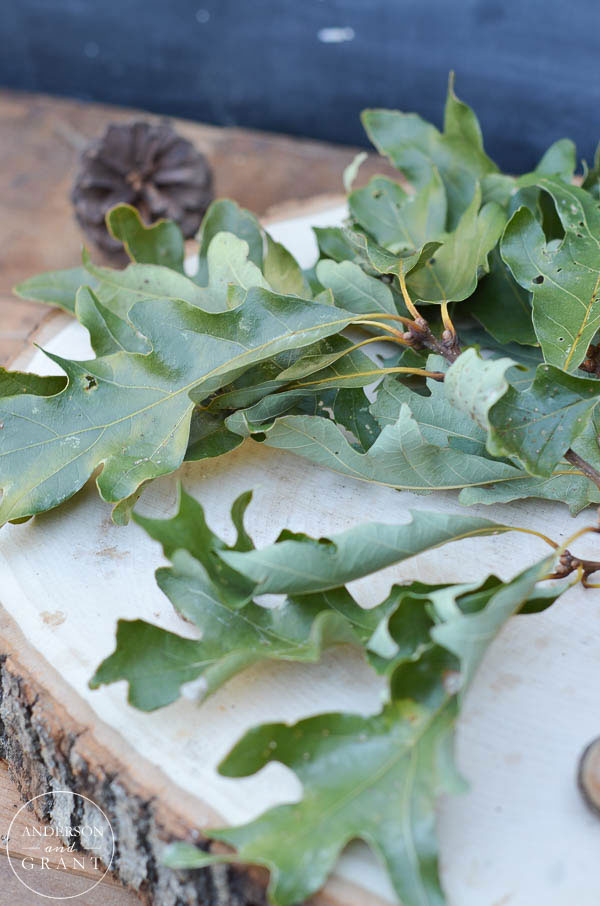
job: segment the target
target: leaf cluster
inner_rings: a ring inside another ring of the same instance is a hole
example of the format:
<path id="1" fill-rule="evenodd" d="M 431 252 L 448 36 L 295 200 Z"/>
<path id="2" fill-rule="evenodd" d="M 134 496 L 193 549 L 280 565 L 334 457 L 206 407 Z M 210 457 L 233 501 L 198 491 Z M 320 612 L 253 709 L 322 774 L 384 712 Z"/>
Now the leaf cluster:
<path id="1" fill-rule="evenodd" d="M 295 453 L 356 479 L 419 492 L 456 488 L 463 504 L 501 502 L 531 496 L 567 501 L 573 513 L 600 499 L 600 466 L 595 411 L 600 389 L 600 210 L 595 169 L 588 171 L 582 185 L 574 185 L 575 148 L 567 139 L 552 144 L 533 172 L 518 176 L 502 174 L 486 153 L 474 111 L 457 98 L 450 84 L 442 132 L 413 113 L 367 109 L 362 119 L 373 144 L 400 170 L 397 181 L 381 175 L 354 189 L 359 160 L 347 172 L 349 218 L 345 226 L 315 229 L 320 259 L 307 272 L 264 230 L 254 216 L 227 199 L 213 203 L 202 225 L 195 274 L 184 273 L 184 242 L 174 223 L 162 222 L 146 228 L 133 208 L 118 206 L 107 217 L 112 235 L 123 242 L 132 262 L 122 271 L 94 265 L 85 253 L 81 268 L 35 276 L 16 288 L 21 296 L 59 306 L 75 315 L 89 333 L 96 358 L 81 363 L 52 356 L 67 375 L 64 382 L 0 373 L 0 419 L 2 423 L 0 522 L 21 520 L 57 505 L 75 493 L 100 468 L 97 484 L 103 498 L 114 505 L 114 519 L 125 522 L 144 483 L 189 461 L 226 454 L 248 438 Z"/>
<path id="2" fill-rule="evenodd" d="M 224 860 L 260 864 L 270 869 L 270 901 L 279 906 L 302 902 L 324 884 L 344 846 L 354 838 L 365 839 L 383 861 L 400 900 L 407 905 L 443 902 L 437 859 L 434 804 L 441 793 L 461 792 L 465 786 L 453 761 L 453 734 L 461 702 L 487 646 L 512 614 L 538 612 L 550 605 L 565 587 L 537 586 L 552 571 L 553 553 L 505 584 L 494 576 L 472 583 L 429 585 L 417 581 L 392 587 L 384 601 L 367 610 L 357 603 L 345 583 L 455 540 L 510 531 L 510 527 L 474 516 L 452 516 L 422 511 L 412 513 L 412 521 L 403 525 L 365 524 L 329 538 L 316 538 L 284 531 L 273 545 L 256 551 L 242 524 L 250 493 L 236 500 L 231 511 L 237 537 L 230 547 L 209 529 L 201 505 L 181 490 L 178 513 L 166 521 L 134 516 L 170 559 L 172 565 L 157 570 L 156 580 L 179 614 L 201 631 L 198 639 L 183 637 L 142 620 L 118 622 L 116 650 L 99 666 L 90 686 L 126 680 L 131 704 L 146 711 L 161 708 L 185 693 L 201 698 L 211 694 L 234 675 L 261 661 L 316 662 L 327 647 L 343 644 L 356 646 L 385 681 L 386 695 L 380 712 L 369 716 L 344 713 L 319 714 L 294 724 L 268 723 L 247 732 L 221 764 L 219 773 L 231 777 L 249 776 L 273 760 L 291 767 L 303 785 L 303 796 L 299 803 L 275 807 L 245 826 L 207 831 L 209 836 L 233 846 L 235 853 L 210 853 L 187 844 L 171 845 L 166 858 L 171 867 L 201 867 Z M 279 604 L 265 604 L 264 594 L 283 596 Z"/>
<path id="3" fill-rule="evenodd" d="M 305 271 L 251 214 L 227 199 L 213 203 L 202 222 L 194 270 L 184 267 L 185 243 L 174 223 L 143 224 L 134 209 L 121 205 L 108 214 L 108 228 L 132 259 L 125 269 L 100 268 L 84 252 L 81 267 L 31 277 L 16 289 L 20 296 L 60 307 L 87 329 L 95 357 L 83 363 L 47 353 L 65 374 L 48 378 L 0 370 L 0 524 L 27 519 L 71 498 L 93 476 L 117 523 L 126 521 L 145 483 L 190 461 L 224 455 L 245 442 L 281 448 L 354 479 L 419 493 L 452 490 L 465 505 L 504 502 L 527 497 L 565 501 L 573 513 L 600 500 L 600 224 L 599 157 L 577 180 L 575 147 L 564 138 L 551 146 L 530 174 L 503 174 L 486 153 L 477 117 L 456 95 L 450 83 L 442 131 L 415 114 L 368 109 L 362 119 L 373 144 L 398 170 L 397 180 L 379 175 L 355 189 L 359 159 L 345 172 L 349 214 L 344 226 L 314 229 L 319 251 L 315 265 Z M 347 841 L 361 837 L 378 852 L 405 906 L 441 903 L 433 809 L 437 795 L 462 786 L 452 759 L 453 729 L 463 696 L 489 643 L 510 615 L 538 610 L 550 604 L 560 589 L 540 591 L 536 583 L 551 575 L 587 577 L 600 566 L 562 551 L 555 571 L 553 554 L 505 584 L 493 576 L 475 584 L 397 586 L 370 611 L 359 606 L 346 586 L 351 580 L 456 539 L 508 529 L 478 517 L 416 512 L 410 525 L 368 524 L 325 540 L 283 532 L 275 544 L 257 552 L 242 523 L 248 494 L 234 504 L 235 543 L 229 546 L 209 529 L 200 505 L 182 492 L 177 516 L 165 521 L 136 517 L 172 563 L 157 572 L 157 582 L 182 617 L 195 625 L 199 638 L 182 637 L 141 620 L 119 622 L 116 650 L 99 666 L 91 685 L 127 680 L 131 704 L 146 711 L 165 706 L 183 694 L 208 696 L 239 672 L 265 660 L 316 662 L 329 645 L 352 644 L 385 679 L 386 699 L 377 715 L 322 714 L 291 725 L 268 724 L 248 732 L 220 766 L 231 777 L 247 776 L 277 759 L 297 773 L 304 790 L 302 801 L 272 809 L 246 826 L 213 832 L 238 855 L 175 847 L 168 858 L 175 867 L 235 859 L 267 866 L 271 873 L 270 897 L 279 906 L 300 902 L 322 884 Z M 278 606 L 265 606 L 264 594 L 284 596 Z"/>

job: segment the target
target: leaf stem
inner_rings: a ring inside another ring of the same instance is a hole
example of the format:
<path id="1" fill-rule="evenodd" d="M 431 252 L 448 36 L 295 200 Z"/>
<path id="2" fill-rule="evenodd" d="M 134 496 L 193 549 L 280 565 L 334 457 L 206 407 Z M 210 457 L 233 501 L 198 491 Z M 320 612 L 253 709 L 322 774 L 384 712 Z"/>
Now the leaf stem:
<path id="1" fill-rule="evenodd" d="M 408 345 L 402 336 L 395 337 L 397 336 L 389 335 L 391 336 L 381 336 L 371 337 L 358 342 L 347 348 L 344 352 L 342 357 L 363 346 L 376 342 L 382 342 L 386 341 L 396 343 L 404 346 Z"/>
<path id="2" fill-rule="evenodd" d="M 411 345 L 405 337 L 400 331 L 390 326 L 375 320 L 360 320 L 353 322 L 353 325 L 377 326 L 391 334 L 405 345 Z M 376 337 L 372 339 L 389 339 L 386 337 Z"/>
<path id="3" fill-rule="evenodd" d="M 429 378 L 439 381 L 443 381 L 445 376 L 443 372 L 432 372 L 425 369 L 406 367 L 392 367 L 352 373 L 348 374 L 348 378 L 377 376 L 400 373 Z M 323 384 L 329 382 L 332 378 L 327 378 L 314 381 L 298 382 L 291 388 Z"/>
<path id="4" fill-rule="evenodd" d="M 401 321 L 407 324 L 413 324 L 412 320 L 400 315 L 386 312 L 374 312 L 370 313 L 361 314 L 357 317 L 361 319 L 370 319 L 374 318 L 379 319 L 388 319 Z M 362 323 L 360 321 L 352 323 Z"/>
<path id="5" fill-rule="evenodd" d="M 445 330 L 449 331 L 453 336 L 456 336 L 456 330 L 452 321 L 449 314 L 447 301 L 443 301 L 441 307 L 441 315 Z"/>
<path id="6" fill-rule="evenodd" d="M 401 260 L 398 269 L 398 275 L 403 299 L 407 309 L 417 323 L 421 319 L 421 316 L 419 312 L 416 308 L 411 298 L 407 288 L 403 268 L 403 263 Z"/>
<path id="7" fill-rule="evenodd" d="M 569 538 L 561 545 L 561 549 L 568 550 L 573 543 L 578 539 L 584 535 L 590 533 L 600 533 L 600 528 L 597 526 L 588 526 L 579 530 Z"/>
<path id="8" fill-rule="evenodd" d="M 533 535 L 538 537 L 544 541 L 555 550 L 559 550 L 559 545 L 554 541 L 550 538 L 544 534 L 535 530 L 528 529 L 520 527 L 516 527 L 512 526 L 511 530 Z"/>

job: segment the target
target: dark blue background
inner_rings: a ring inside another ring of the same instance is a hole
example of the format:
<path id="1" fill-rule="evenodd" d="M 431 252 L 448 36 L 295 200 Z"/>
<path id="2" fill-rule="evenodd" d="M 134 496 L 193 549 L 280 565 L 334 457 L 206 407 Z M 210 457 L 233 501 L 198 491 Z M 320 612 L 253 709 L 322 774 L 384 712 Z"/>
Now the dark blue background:
<path id="1" fill-rule="evenodd" d="M 99 0 L 0 0 L 0 83 L 8 86 L 123 104 L 224 125 L 241 125 L 349 143 L 366 143 L 357 115 L 364 106 L 387 106 L 416 111 L 440 125 L 448 71 L 455 68 L 457 93 L 474 106 L 481 120 L 489 153 L 507 170 L 528 169 L 550 142 L 566 135 L 576 139 L 579 154 L 590 159 L 600 135 L 600 0 L 373 0 Z M 355 38 L 341 43 L 325 43 L 317 37 L 321 28 L 353 28 Z"/>

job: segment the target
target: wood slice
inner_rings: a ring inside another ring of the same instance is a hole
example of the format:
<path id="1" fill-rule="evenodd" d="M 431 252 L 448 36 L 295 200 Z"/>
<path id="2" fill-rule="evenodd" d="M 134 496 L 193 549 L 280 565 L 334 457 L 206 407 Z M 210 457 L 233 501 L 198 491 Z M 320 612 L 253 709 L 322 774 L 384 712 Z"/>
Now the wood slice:
<path id="1" fill-rule="evenodd" d="M 218 776 L 214 768 L 245 730 L 263 721 L 293 720 L 327 709 L 371 713 L 379 708 L 382 687 L 357 652 L 342 647 L 329 651 L 319 665 L 263 664 L 245 671 L 201 706 L 186 698 L 156 713 L 141 713 L 127 705 L 123 682 L 94 692 L 86 684 L 101 659 L 113 650 L 116 619 L 142 618 L 187 636 L 194 630 L 179 619 L 154 582 L 153 571 L 164 562 L 160 549 L 135 524 L 117 528 L 91 481 L 72 501 L 23 525 L 5 527 L 0 538 L 3 751 L 26 799 L 52 788 L 68 788 L 90 797 L 110 816 L 117 841 L 116 875 L 159 906 L 257 906 L 264 902 L 266 872 L 221 866 L 197 872 L 172 872 L 159 864 L 164 843 L 173 839 L 203 840 L 203 828 L 249 820 L 270 806 L 299 798 L 299 781 L 284 767 L 272 764 L 253 777 L 235 781 Z M 439 801 L 442 878 L 450 906 L 562 906 L 571 899 L 580 906 L 596 906 L 600 823 L 581 801 L 576 782 L 578 756 L 600 729 L 597 689 L 600 658 L 600 595 L 574 588 L 543 614 L 512 619 L 491 647 L 468 696 L 458 727 L 458 760 L 471 792 Z M 222 459 L 184 465 L 177 474 L 152 482 L 139 500 L 139 512 L 164 518 L 174 511 L 178 481 L 204 504 L 211 527 L 230 538 L 229 507 L 236 496 L 251 487 L 256 492 L 248 513 L 248 527 L 258 546 L 271 542 L 282 528 L 327 535 L 367 520 L 407 521 L 409 508 L 465 513 L 453 493 L 419 496 L 370 485 L 319 468 L 295 456 L 248 441 Z M 382 600 L 392 582 L 412 578 L 430 582 L 480 579 L 492 571 L 506 579 L 547 552 L 542 542 L 516 533 L 456 543 L 352 584 L 365 606 Z M 349 847 L 324 890 L 311 901 L 322 906 L 382 906 L 396 902 L 382 868 L 361 843 Z M 505 506 L 471 508 L 471 512 L 512 524 L 541 529 L 559 541 L 596 517 L 591 509 L 573 520 L 559 504 L 526 501 Z M 74 358 L 91 357 L 86 331 L 64 315 L 52 316 L 40 338 L 48 350 Z M 337 223 L 344 212 L 338 207 L 318 215 L 313 211 L 270 228 L 307 264 L 313 254 L 308 223 Z M 55 365 L 39 351 L 17 364 L 40 373 L 55 373 Z M 589 535 L 576 547 L 580 555 L 599 556 Z"/>

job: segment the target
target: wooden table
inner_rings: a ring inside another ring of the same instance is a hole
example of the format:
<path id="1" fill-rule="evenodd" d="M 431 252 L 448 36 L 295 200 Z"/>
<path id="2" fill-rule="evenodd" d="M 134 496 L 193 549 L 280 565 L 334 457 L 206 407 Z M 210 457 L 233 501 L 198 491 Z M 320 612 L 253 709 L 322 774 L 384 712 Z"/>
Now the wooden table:
<path id="1" fill-rule="evenodd" d="M 6 366 L 28 344 L 28 338 L 48 313 L 47 307 L 15 299 L 11 292 L 12 285 L 40 271 L 74 266 L 78 263 L 83 237 L 73 216 L 69 194 L 81 146 L 104 130 L 107 123 L 144 115 L 137 112 L 68 100 L 0 91 L 0 364 Z M 214 168 L 217 196 L 228 196 L 262 216 L 276 207 L 321 195 L 338 195 L 342 190 L 342 170 L 353 159 L 356 149 L 237 129 L 225 129 L 179 121 L 175 126 L 206 154 Z M 39 902 L 37 895 L 28 893 L 13 876 L 5 856 L 0 853 L 0 903 L 17 902 L 23 906 Z M 0 763 L 0 833 L 4 834 L 20 803 L 20 795 L 4 763 Z M 85 901 L 90 906 L 97 903 L 120 906 L 138 901 L 136 896 L 108 877 Z M 361 169 L 361 180 L 387 169 L 376 155 L 371 155 Z M 76 892 L 76 877 L 62 876 L 60 894 L 66 898 Z M 92 250 L 98 260 L 102 256 Z"/>

